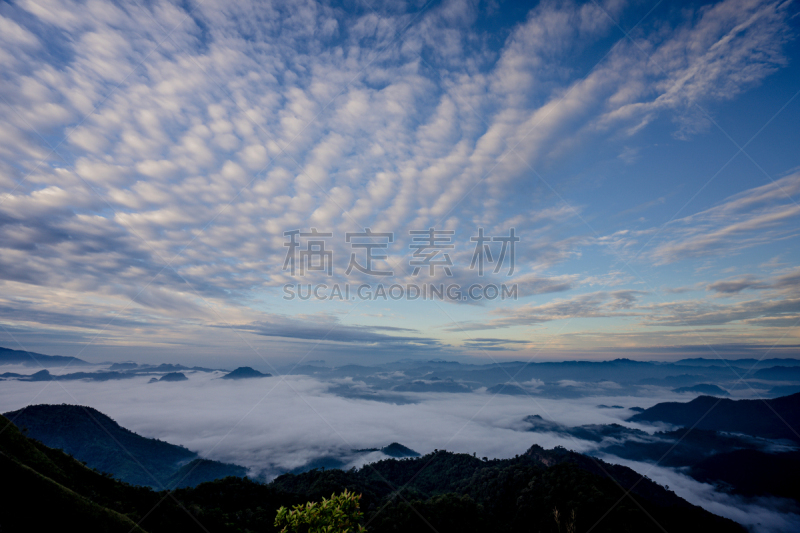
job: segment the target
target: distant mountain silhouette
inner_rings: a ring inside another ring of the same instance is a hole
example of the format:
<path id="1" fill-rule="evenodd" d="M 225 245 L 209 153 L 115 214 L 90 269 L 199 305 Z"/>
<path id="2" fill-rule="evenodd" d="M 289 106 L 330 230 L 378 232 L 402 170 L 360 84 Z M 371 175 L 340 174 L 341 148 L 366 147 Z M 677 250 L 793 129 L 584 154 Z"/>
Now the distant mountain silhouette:
<path id="1" fill-rule="evenodd" d="M 503 384 L 498 384 L 491 387 L 487 388 L 487 393 L 492 394 L 500 394 L 522 396 L 531 394 L 526 390 L 517 384 L 509 383 Z"/>
<path id="2" fill-rule="evenodd" d="M 171 372 L 162 376 L 158 381 L 165 382 L 170 382 L 187 381 L 188 379 L 183 373 L 177 372 Z"/>
<path id="3" fill-rule="evenodd" d="M 109 370 L 116 371 L 120 371 L 136 369 L 139 365 L 137 363 L 128 361 L 130 362 L 114 363 L 110 365 Z"/>
<path id="4" fill-rule="evenodd" d="M 179 364 L 173 364 L 163 363 L 156 366 L 152 365 L 140 365 L 132 371 L 150 373 L 154 372 L 158 373 L 165 372 L 199 371 L 204 372 L 211 372 L 215 371 L 214 369 L 196 366 L 189 367 Z"/>
<path id="5" fill-rule="evenodd" d="M 108 473 L 125 482 L 157 488 L 165 487 L 180 467 L 197 458 L 197 454 L 183 447 L 155 439 L 143 437 L 122 427 L 109 417 L 90 407 L 70 405 L 35 405 L 5 414 L 16 426 L 26 431 L 26 435 L 37 440 L 50 447 L 60 449 L 99 471 Z M 225 471 L 227 475 L 240 475 L 243 469 L 239 466 L 217 463 L 220 472 Z M 204 469 L 195 474 L 194 478 L 201 478 L 203 472 L 212 472 L 208 465 L 203 465 Z"/>
<path id="6" fill-rule="evenodd" d="M 606 438 L 612 437 L 616 439 L 631 438 L 638 438 L 647 437 L 646 433 L 640 430 L 628 428 L 618 424 L 594 424 L 571 427 L 559 423 L 554 421 L 544 419 L 539 415 L 531 415 L 524 418 L 524 420 L 529 426 L 528 431 L 553 433 L 566 436 L 571 436 L 575 438 L 595 442 L 599 442 Z"/>
<path id="7" fill-rule="evenodd" d="M 771 439 L 788 439 L 800 443 L 800 434 L 793 428 L 800 428 L 800 393 L 787 396 L 764 400 L 738 400 L 724 399 L 707 396 L 701 396 L 687 403 L 667 402 L 658 404 L 629 418 L 630 421 L 665 422 L 680 426 L 711 430 L 733 432 Z"/>
<path id="8" fill-rule="evenodd" d="M 390 457 L 396 458 L 413 457 L 420 457 L 419 453 L 403 445 L 396 442 L 394 442 L 382 448 L 371 448 L 354 450 L 355 453 L 376 452 L 381 452 Z"/>
<path id="9" fill-rule="evenodd" d="M 472 390 L 467 386 L 448 378 L 443 380 L 439 379 L 428 381 L 417 380 L 395 386 L 392 390 L 399 392 L 468 392 Z"/>
<path id="10" fill-rule="evenodd" d="M 676 361 L 675 364 L 684 365 L 700 366 L 719 365 L 724 366 L 729 365 L 740 366 L 748 368 L 755 366 L 763 367 L 781 365 L 800 366 L 800 359 L 792 358 L 782 358 L 756 359 L 752 358 L 738 359 L 697 358 L 689 358 Z"/>
<path id="11" fill-rule="evenodd" d="M 394 442 L 380 449 L 383 453 L 391 457 L 397 458 L 410 457 L 418 457 L 421 455 L 419 453 L 403 445 L 396 442 Z"/>
<path id="12" fill-rule="evenodd" d="M 725 390 L 713 384 L 702 383 L 691 386 L 680 387 L 672 390 L 673 392 L 680 393 L 695 393 L 718 396 L 729 396 L 730 394 Z"/>
<path id="13" fill-rule="evenodd" d="M 695 384 L 706 379 L 704 375 L 690 374 L 683 374 L 679 375 L 667 376 L 663 378 L 643 378 L 639 383 L 662 386 L 670 386 L 674 387 L 679 386 L 685 386 Z"/>
<path id="14" fill-rule="evenodd" d="M 67 364 L 79 366 L 84 365 L 89 365 L 90 363 L 74 357 L 66 356 L 54 356 L 25 351 L 16 350 L 0 347 L 0 365 L 5 364 L 21 364 L 33 366 L 63 366 Z"/>
<path id="15" fill-rule="evenodd" d="M 664 432 L 657 432 L 652 435 L 642 434 L 623 442 L 611 441 L 605 446 L 600 448 L 600 452 L 632 460 L 657 463 L 664 466 L 677 467 L 693 466 L 717 453 L 725 453 L 741 449 L 765 450 L 774 445 L 773 441 L 758 439 L 752 437 L 708 430 L 681 428 L 674 431 Z"/>
<path id="16" fill-rule="evenodd" d="M 102 381 L 129 379 L 137 376 L 133 374 L 112 371 L 86 372 L 78 372 L 55 375 L 51 374 L 48 370 L 44 369 L 29 375 L 22 375 L 15 378 L 21 381 L 64 381 L 79 380 Z"/>
<path id="17" fill-rule="evenodd" d="M 171 372 L 166 374 L 165 374 L 160 378 L 151 378 L 148 383 L 165 382 L 174 382 L 187 381 L 188 379 L 183 373 L 177 372 Z"/>
<path id="18" fill-rule="evenodd" d="M 780 381 L 800 381 L 800 366 L 776 366 L 769 368 L 764 368 L 757 371 L 753 374 L 754 378 L 767 380 Z"/>
<path id="19" fill-rule="evenodd" d="M 800 393 L 800 385 L 779 385 L 771 388 L 768 393 L 771 397 L 775 397 L 784 396 Z"/>
<path id="20" fill-rule="evenodd" d="M 268 373 L 262 373 L 250 367 L 240 367 L 223 376 L 222 375 L 222 379 L 229 379 L 234 380 L 252 378 L 270 377 L 272 375 Z"/>

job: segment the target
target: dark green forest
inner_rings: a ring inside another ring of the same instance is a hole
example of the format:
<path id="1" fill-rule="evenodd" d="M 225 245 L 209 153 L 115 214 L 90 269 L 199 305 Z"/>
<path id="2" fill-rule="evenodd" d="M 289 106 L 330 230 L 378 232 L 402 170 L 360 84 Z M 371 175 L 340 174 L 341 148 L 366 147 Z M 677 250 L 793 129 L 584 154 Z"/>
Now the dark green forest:
<path id="1" fill-rule="evenodd" d="M 286 474 L 265 485 L 245 478 L 231 477 L 169 492 L 123 483 L 88 467 L 67 454 L 30 439 L 5 418 L 0 419 L 0 460 L 5 488 L 0 515 L 2 532 L 41 531 L 78 523 L 87 531 L 212 532 L 271 532 L 278 507 L 320 500 L 347 489 L 361 495 L 364 524 L 370 532 L 539 532 L 558 532 L 552 513 L 557 508 L 563 517 L 575 511 L 577 531 L 614 532 L 670 531 L 741 532 L 743 527 L 695 506 L 626 467 L 612 465 L 560 448 L 548 450 L 535 446 L 512 460 L 488 460 L 441 450 L 418 458 L 388 459 L 357 470 L 315 470 L 297 475 Z"/>

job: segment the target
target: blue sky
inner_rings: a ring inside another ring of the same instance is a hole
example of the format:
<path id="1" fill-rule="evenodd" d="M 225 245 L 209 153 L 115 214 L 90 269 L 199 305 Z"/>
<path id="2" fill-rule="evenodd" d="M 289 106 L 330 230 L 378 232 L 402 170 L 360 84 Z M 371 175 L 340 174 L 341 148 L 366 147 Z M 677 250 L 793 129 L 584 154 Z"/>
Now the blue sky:
<path id="1" fill-rule="evenodd" d="M 0 338 L 3 347 L 75 355 L 92 360 L 134 359 L 363 362 L 415 357 L 469 360 L 768 356 L 795 355 L 800 333 L 800 270 L 797 245 L 800 214 L 800 83 L 797 5 L 788 2 L 724 1 L 714 3 L 628 2 L 344 2 L 87 2 L 27 0 L 0 5 Z M 518 286 L 517 300 L 354 301 L 285 300 L 285 284 L 349 284 L 502 283 Z M 284 269 L 286 230 L 331 232 L 332 275 L 292 275 Z M 452 230 L 452 273 L 413 274 L 410 230 Z M 519 234 L 514 272 L 479 276 L 469 265 L 479 227 L 492 236 Z M 344 235 L 366 229 L 395 234 L 379 267 L 395 273 L 387 279 L 345 271 L 352 250 Z"/>

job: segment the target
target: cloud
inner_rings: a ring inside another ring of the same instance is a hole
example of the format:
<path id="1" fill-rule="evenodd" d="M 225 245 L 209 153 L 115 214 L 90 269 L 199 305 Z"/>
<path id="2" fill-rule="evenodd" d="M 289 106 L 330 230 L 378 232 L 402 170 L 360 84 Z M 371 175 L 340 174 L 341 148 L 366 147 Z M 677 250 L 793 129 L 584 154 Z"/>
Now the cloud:
<path id="1" fill-rule="evenodd" d="M 646 463 L 627 460 L 608 455 L 599 457 L 606 461 L 627 466 L 640 473 L 649 477 L 657 483 L 667 486 L 679 496 L 717 515 L 732 519 L 751 530 L 761 533 L 775 533 L 795 529 L 800 526 L 800 517 L 796 513 L 793 505 L 790 500 L 766 497 L 756 498 L 745 498 L 718 491 L 711 485 L 699 482 L 674 470 Z"/>
<path id="2" fill-rule="evenodd" d="M 760 279 L 752 275 L 736 279 L 722 280 L 709 284 L 707 290 L 716 292 L 722 296 L 730 297 L 739 295 L 742 291 L 757 291 L 761 293 L 760 297 L 728 302 L 720 301 L 690 300 L 664 303 L 641 310 L 645 312 L 650 309 L 648 321 L 662 325 L 670 325 L 675 326 L 718 325 L 736 322 L 776 327 L 790 327 L 795 325 L 800 318 L 800 275 L 797 269 L 791 269 L 770 278 Z"/>
<path id="3" fill-rule="evenodd" d="M 259 335 L 270 337 L 281 337 L 301 339 L 311 341 L 322 341 L 360 343 L 379 345 L 415 345 L 421 347 L 435 348 L 441 344 L 438 340 L 421 336 L 397 335 L 401 334 L 414 333 L 415 329 L 387 326 L 365 326 L 340 324 L 335 316 L 316 315 L 303 317 L 274 317 L 270 320 L 238 328 Z"/>
<path id="4" fill-rule="evenodd" d="M 729 294 L 738 293 L 746 289 L 756 289 L 765 287 L 758 282 L 751 276 L 733 280 L 718 281 L 708 285 L 707 290 Z"/>
<path id="5" fill-rule="evenodd" d="M 493 310 L 490 315 L 497 317 L 483 322 L 476 322 L 457 325 L 447 329 L 451 331 L 457 331 L 464 330 L 468 331 L 505 328 L 522 325 L 532 325 L 557 320 L 577 318 L 607 318 L 612 317 L 635 316 L 639 314 L 635 309 L 635 303 L 639 297 L 647 293 L 643 291 L 631 290 L 619 290 L 617 291 L 602 291 L 578 295 L 565 299 L 558 299 L 541 305 L 529 304 L 513 307 L 504 307 Z"/>
<path id="6" fill-rule="evenodd" d="M 668 392 L 646 397 L 616 396 L 607 390 L 585 398 L 549 398 L 541 396 L 473 393 L 397 393 L 410 401 L 380 401 L 340 393 L 343 385 L 364 390 L 364 383 L 352 377 L 323 381 L 307 376 L 281 376 L 235 382 L 218 379 L 223 373 L 187 372 L 188 382 L 148 384 L 149 376 L 109 383 L 81 381 L 43 383 L 6 381 L 0 391 L 0 411 L 5 412 L 33 403 L 66 403 L 92 406 L 138 434 L 186 446 L 205 457 L 245 465 L 253 476 L 262 474 L 269 478 L 324 456 L 351 458 L 353 449 L 374 448 L 397 441 L 423 454 L 439 449 L 505 459 L 522 453 L 535 443 L 547 448 L 560 445 L 586 454 L 638 432 L 617 427 L 606 434 L 599 425 L 619 423 L 630 413 L 627 409 L 606 409 L 599 405 L 650 406 L 661 401 L 675 400 L 679 396 Z M 603 460 L 628 466 L 666 485 L 680 496 L 711 511 L 767 532 L 791 529 L 797 522 L 796 515 L 788 514 L 784 502 L 770 498 L 745 500 L 716 491 L 712 486 L 701 484 L 674 470 L 603 455 Z M 544 385 L 536 379 L 522 385 L 535 389 Z M 351 463 L 356 466 L 381 457 L 373 456 Z M 587 387 L 588 383 L 572 381 L 561 385 Z M 12 368 L 27 373 L 31 370 Z"/>
<path id="7" fill-rule="evenodd" d="M 392 442 L 399 442 L 423 454 L 436 448 L 491 457 L 512 457 L 523 452 L 535 443 L 550 448 L 557 445 L 565 445 L 577 451 L 589 451 L 597 444 L 547 432 L 533 433 L 523 419 L 532 413 L 570 426 L 619 422 L 622 414 L 614 410 L 596 408 L 595 404 L 630 404 L 630 399 L 608 396 L 581 399 L 496 395 L 479 392 L 455 393 L 393 393 L 397 398 L 386 401 L 344 393 L 342 386 L 359 387 L 359 379 L 323 381 L 307 376 L 285 376 L 233 382 L 217 379 L 223 373 L 187 372 L 188 382 L 148 385 L 149 376 L 118 381 L 111 385 L 106 382 L 75 381 L 46 383 L 6 381 L 0 391 L 0 411 L 5 412 L 20 408 L 30 403 L 66 403 L 92 406 L 110 416 L 123 426 L 143 435 L 186 446 L 205 457 L 245 465 L 254 473 L 265 471 L 270 476 L 303 465 L 313 459 L 328 455 L 339 456 L 352 450 L 384 446 Z M 637 398 L 637 402 L 650 406 L 657 398 Z M 540 384 L 532 379 L 531 388 Z"/>
<path id="8" fill-rule="evenodd" d="M 529 341 L 494 338 L 471 338 L 464 342 L 463 346 L 468 349 L 473 349 L 481 351 L 487 350 L 492 351 L 512 350 L 522 346 L 526 346 L 531 344 Z"/>
<path id="9" fill-rule="evenodd" d="M 800 208 L 792 199 L 800 190 L 800 174 L 793 174 L 773 182 L 744 191 L 727 199 L 719 205 L 696 214 L 673 221 L 667 228 L 669 237 L 659 244 L 649 253 L 655 264 L 668 264 L 687 259 L 710 256 L 724 252 L 736 253 L 748 248 L 782 239 L 795 233 L 796 222 L 800 214 Z"/>
<path id="10" fill-rule="evenodd" d="M 730 0 L 641 25 L 632 39 L 621 38 L 605 57 L 606 45 L 619 34 L 615 22 L 635 8 L 624 3 L 539 3 L 518 20 L 502 21 L 503 31 L 489 37 L 480 23 L 487 14 L 481 4 L 445 2 L 422 10 L 408 4 L 355 12 L 314 2 L 204 2 L 195 6 L 98 1 L 30 0 L 4 8 L 0 24 L 3 42 L 0 117 L 0 271 L 7 307 L 20 309 L 16 324 L 49 332 L 77 328 L 69 313 L 99 325 L 115 305 L 126 315 L 148 316 L 135 326 L 166 343 L 176 338 L 153 324 L 178 322 L 217 327 L 221 313 L 236 327 L 261 324 L 260 335 L 275 338 L 319 337 L 321 329 L 274 325 L 255 302 L 275 294 L 291 277 L 281 269 L 286 252 L 283 231 L 313 227 L 334 233 L 338 281 L 351 252 L 341 238 L 349 230 L 393 231 L 399 238 L 388 256 L 402 282 L 408 278 L 408 231 L 436 225 L 457 231 L 458 260 L 468 256 L 475 227 L 526 230 L 516 273 L 521 297 L 574 290 L 578 274 L 545 271 L 582 255 L 586 206 L 565 204 L 556 188 L 539 181 L 541 167 L 582 154 L 587 144 L 631 135 L 660 116 L 675 119 L 681 136 L 693 135 L 704 122 L 691 112 L 695 104 L 727 101 L 786 64 L 785 46 L 790 34 L 787 3 Z M 796 175 L 679 222 L 651 256 L 660 265 L 783 238 L 800 212 L 777 194 L 797 190 Z M 632 303 L 621 295 L 584 295 L 496 316 L 487 328 L 540 323 L 562 317 L 628 316 Z M 339 333 L 340 342 L 437 345 L 430 335 L 411 336 L 355 325 Z M 615 236 L 609 246 L 630 244 L 633 233 Z M 478 281 L 472 272 L 459 279 Z"/>

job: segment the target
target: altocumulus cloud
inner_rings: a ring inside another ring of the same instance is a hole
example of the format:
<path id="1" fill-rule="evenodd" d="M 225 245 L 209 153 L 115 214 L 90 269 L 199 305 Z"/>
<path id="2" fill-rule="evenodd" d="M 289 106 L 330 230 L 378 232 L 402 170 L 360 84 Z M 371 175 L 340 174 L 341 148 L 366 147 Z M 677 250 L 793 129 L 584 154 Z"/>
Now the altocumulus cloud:
<path id="1" fill-rule="evenodd" d="M 267 320 L 254 298 L 290 280 L 280 269 L 285 253 L 283 231 L 311 226 L 340 235 L 365 228 L 406 235 L 408 230 L 437 226 L 471 234 L 477 224 L 502 231 L 511 225 L 534 234 L 536 243 L 519 250 L 519 283 L 525 296 L 559 292 L 576 287 L 574 274 L 546 275 L 542 269 L 580 256 L 580 248 L 591 242 L 578 229 L 582 206 L 567 206 L 548 192 L 532 215 L 528 196 L 515 193 L 535 167 L 576 152 L 582 142 L 611 137 L 628 138 L 665 113 L 674 120 L 676 136 L 688 137 L 708 126 L 694 111 L 696 103 L 728 101 L 786 64 L 784 46 L 790 37 L 788 3 L 726 0 L 656 25 L 648 22 L 598 56 L 595 46 L 620 37 L 615 21 L 631 8 L 624 3 L 542 3 L 508 24 L 503 39 L 491 38 L 479 24 L 485 14 L 477 3 L 449 1 L 417 7 L 389 4 L 352 10 L 310 2 L 203 2 L 199 3 L 27 0 L 0 8 L 2 78 L 0 108 L 0 267 L 5 307 L 22 311 L 14 326 L 53 333 L 66 326 L 71 313 L 102 324 L 114 343 L 132 328 L 166 342 L 189 342 L 190 333 L 207 324 L 242 326 Z M 796 215 L 791 205 L 782 211 L 766 210 L 734 228 L 715 228 L 717 212 L 701 213 L 698 228 L 662 245 L 652 254 L 655 261 L 667 262 L 721 246 L 732 232 L 767 229 Z M 406 255 L 394 250 L 386 262 L 403 264 Z M 565 234 L 551 229 L 566 222 L 573 229 Z"/>

